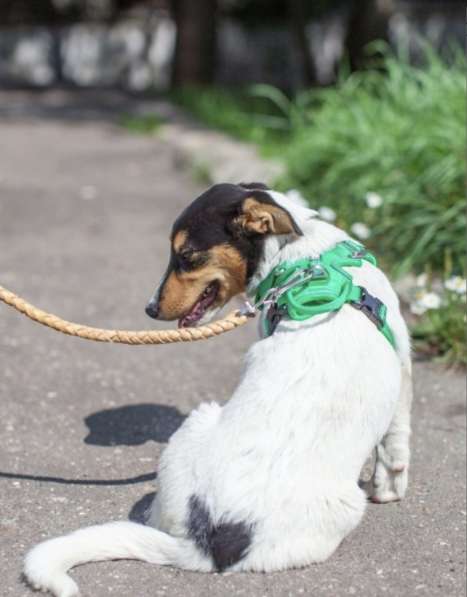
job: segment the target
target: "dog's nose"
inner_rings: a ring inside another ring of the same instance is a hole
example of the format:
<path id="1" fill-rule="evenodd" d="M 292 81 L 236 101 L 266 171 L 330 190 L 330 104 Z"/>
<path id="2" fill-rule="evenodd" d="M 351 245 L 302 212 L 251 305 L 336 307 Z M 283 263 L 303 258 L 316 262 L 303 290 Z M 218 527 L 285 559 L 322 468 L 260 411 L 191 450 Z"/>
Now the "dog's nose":
<path id="1" fill-rule="evenodd" d="M 150 317 L 154 319 L 157 319 L 159 314 L 159 309 L 157 301 L 155 301 L 151 300 L 147 305 L 145 309 L 146 314 Z"/>

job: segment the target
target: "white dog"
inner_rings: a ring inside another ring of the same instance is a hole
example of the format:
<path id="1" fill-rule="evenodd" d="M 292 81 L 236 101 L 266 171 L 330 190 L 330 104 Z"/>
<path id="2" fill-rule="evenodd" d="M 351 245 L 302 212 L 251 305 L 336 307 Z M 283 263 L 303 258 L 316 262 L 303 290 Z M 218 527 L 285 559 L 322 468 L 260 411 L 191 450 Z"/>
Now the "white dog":
<path id="1" fill-rule="evenodd" d="M 161 459 L 158 474 L 159 491 L 153 502 L 148 526 L 124 521 L 90 527 L 40 544 L 27 554 L 24 573 L 32 586 L 50 591 L 58 597 L 72 597 L 79 591 L 67 571 L 84 562 L 114 559 L 134 559 L 196 571 L 274 571 L 324 561 L 363 518 L 367 497 L 357 484 L 363 464 L 376 445 L 377 453 L 371 498 L 378 503 L 401 499 L 406 491 L 409 460 L 410 411 L 412 393 L 409 335 L 399 309 L 398 299 L 383 272 L 366 260 L 361 267 L 347 268 L 354 281 L 387 306 L 387 320 L 395 339 L 395 349 L 365 314 L 347 304 L 337 311 L 299 321 L 283 317 L 272 335 L 256 342 L 248 351 L 240 383 L 226 406 L 206 402 L 193 412 L 171 439 Z M 316 258 L 349 237 L 343 231 L 316 218 L 316 213 L 260 184 L 243 185 L 217 185 L 196 199 L 174 223 L 169 267 L 158 290 L 147 309 L 149 315 L 163 319 L 179 319 L 182 326 L 211 318 L 232 296 L 245 290 L 253 296 L 258 285 L 276 265 L 306 257 Z"/>

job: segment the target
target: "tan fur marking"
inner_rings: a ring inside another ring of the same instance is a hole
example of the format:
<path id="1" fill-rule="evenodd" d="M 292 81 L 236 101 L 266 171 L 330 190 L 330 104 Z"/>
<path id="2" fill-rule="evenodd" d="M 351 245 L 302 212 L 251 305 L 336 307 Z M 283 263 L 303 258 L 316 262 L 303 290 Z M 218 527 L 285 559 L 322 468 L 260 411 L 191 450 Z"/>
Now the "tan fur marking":
<path id="1" fill-rule="evenodd" d="M 227 244 L 216 246 L 209 251 L 212 256 L 212 265 L 217 268 L 219 272 L 224 272 L 224 283 L 220 295 L 225 289 L 224 304 L 234 296 L 239 293 L 245 291 L 246 281 L 247 263 L 238 250 Z"/>
<path id="2" fill-rule="evenodd" d="M 175 252 L 179 252 L 187 240 L 188 234 L 186 230 L 181 230 L 176 233 L 176 234 L 173 240 L 173 247 L 175 251 Z"/>
<path id="3" fill-rule="evenodd" d="M 262 234 L 270 233 L 277 234 L 289 234 L 295 232 L 293 224 L 290 217 L 287 212 L 280 207 L 260 202 L 251 197 L 244 200 L 243 205 L 243 213 L 239 219 L 240 223 L 246 230 Z"/>
<path id="4" fill-rule="evenodd" d="M 202 287 L 197 284 L 193 284 L 188 278 L 188 273 L 183 273 L 179 274 L 172 272 L 167 279 L 164 285 L 159 304 L 160 314 L 166 319 L 171 320 L 179 318 L 188 312 L 195 303 L 206 286 Z"/>
<path id="5" fill-rule="evenodd" d="M 220 284 L 218 296 L 214 306 L 224 306 L 231 298 L 245 289 L 247 265 L 239 252 L 228 244 L 222 244 L 209 249 L 209 258 L 205 265 L 193 271 L 175 273 L 171 273 L 167 279 L 162 290 L 159 305 L 161 315 L 166 319 L 173 320 L 184 316 L 190 311 L 205 289 L 211 282 L 216 281 Z"/>

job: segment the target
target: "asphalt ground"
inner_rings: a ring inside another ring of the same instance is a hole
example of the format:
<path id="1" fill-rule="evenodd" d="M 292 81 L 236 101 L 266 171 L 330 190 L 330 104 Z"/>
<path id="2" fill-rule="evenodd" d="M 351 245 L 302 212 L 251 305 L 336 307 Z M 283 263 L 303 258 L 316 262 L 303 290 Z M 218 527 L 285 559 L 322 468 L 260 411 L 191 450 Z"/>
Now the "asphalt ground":
<path id="1" fill-rule="evenodd" d="M 20 579 L 24 551 L 39 541 L 87 525 L 117 519 L 141 520 L 158 483 L 154 479 L 161 449 L 187 414 L 203 400 L 226 401 L 237 380 L 243 354 L 255 335 L 254 324 L 206 342 L 150 347 L 102 345 L 63 336 L 40 326 L 0 304 L 0 595 L 20 597 L 32 594 Z M 172 149 L 160 139 L 131 135 L 114 124 L 117 115 L 137 100 L 95 105 L 95 97 L 74 99 L 55 97 L 49 107 L 46 96 L 0 92 L 0 284 L 64 318 L 101 327 L 146 328 L 152 325 L 143 310 L 166 263 L 170 227 L 178 211 L 200 191 L 189 172 L 175 169 Z M 428 363 L 416 363 L 412 470 L 408 496 L 401 503 L 369 506 L 363 522 L 327 563 L 275 574 L 197 574 L 130 561 L 89 564 L 72 571 L 85 597 L 210 596 L 286 597 L 300 595 L 339 597 L 345 595 L 459 597 L 465 595 L 465 376 Z"/>

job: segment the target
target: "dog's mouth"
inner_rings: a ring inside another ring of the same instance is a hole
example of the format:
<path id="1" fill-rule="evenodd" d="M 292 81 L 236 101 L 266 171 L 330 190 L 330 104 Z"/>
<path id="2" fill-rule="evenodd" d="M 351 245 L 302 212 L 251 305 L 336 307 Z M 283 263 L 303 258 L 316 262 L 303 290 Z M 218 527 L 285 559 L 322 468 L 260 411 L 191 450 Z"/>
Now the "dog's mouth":
<path id="1" fill-rule="evenodd" d="M 188 313 L 179 320 L 178 324 L 179 328 L 195 326 L 203 317 L 216 300 L 218 296 L 220 288 L 219 282 L 213 280 L 205 289 Z"/>

